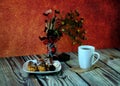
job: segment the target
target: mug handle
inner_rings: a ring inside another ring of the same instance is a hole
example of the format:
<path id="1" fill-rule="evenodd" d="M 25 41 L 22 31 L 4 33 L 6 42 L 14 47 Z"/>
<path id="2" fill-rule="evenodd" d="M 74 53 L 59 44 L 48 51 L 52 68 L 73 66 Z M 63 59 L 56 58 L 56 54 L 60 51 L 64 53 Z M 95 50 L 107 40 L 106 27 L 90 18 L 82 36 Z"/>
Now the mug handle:
<path id="1" fill-rule="evenodd" d="M 94 52 L 93 55 L 92 65 L 94 65 L 100 58 L 100 54 L 98 52 Z M 93 56 L 96 55 L 96 57 L 97 57 L 95 61 L 93 61 L 95 57 Z"/>

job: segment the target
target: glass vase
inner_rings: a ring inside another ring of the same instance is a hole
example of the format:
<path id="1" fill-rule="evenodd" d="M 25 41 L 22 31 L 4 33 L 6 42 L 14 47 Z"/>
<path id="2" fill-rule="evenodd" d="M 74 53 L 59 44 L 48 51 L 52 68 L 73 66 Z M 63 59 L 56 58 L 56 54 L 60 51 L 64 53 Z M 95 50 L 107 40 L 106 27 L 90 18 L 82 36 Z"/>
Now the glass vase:
<path id="1" fill-rule="evenodd" d="M 56 48 L 55 43 L 49 43 L 48 42 L 47 47 L 48 56 L 50 64 L 53 64 L 53 56 L 54 56 L 56 52 Z"/>

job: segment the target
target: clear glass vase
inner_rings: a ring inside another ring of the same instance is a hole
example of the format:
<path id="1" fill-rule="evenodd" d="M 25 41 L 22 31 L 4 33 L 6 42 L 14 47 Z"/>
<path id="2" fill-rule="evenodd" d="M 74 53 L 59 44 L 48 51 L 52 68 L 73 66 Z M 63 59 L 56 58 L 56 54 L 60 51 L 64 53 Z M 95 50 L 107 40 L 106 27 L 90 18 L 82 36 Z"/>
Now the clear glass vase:
<path id="1" fill-rule="evenodd" d="M 53 56 L 54 56 L 56 52 L 56 48 L 55 43 L 49 43 L 48 42 L 47 47 L 48 56 L 50 64 L 54 63 L 53 62 Z"/>

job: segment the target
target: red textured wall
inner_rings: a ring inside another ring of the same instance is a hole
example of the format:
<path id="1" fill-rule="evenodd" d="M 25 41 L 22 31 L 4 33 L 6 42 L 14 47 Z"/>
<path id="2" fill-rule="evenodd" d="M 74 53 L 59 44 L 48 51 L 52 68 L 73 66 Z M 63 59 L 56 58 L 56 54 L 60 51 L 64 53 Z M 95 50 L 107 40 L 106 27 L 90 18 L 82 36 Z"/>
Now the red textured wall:
<path id="1" fill-rule="evenodd" d="M 88 31 L 86 35 L 88 39 L 87 41 L 84 41 L 84 44 L 88 44 L 93 45 L 97 48 L 115 48 L 120 47 L 120 31 L 119 26 L 120 20 L 119 13 L 119 5 L 118 0 L 0 0 L 0 57 L 11 56 L 28 55 L 33 54 L 37 54 L 46 53 L 46 47 L 40 40 L 39 42 L 38 36 L 44 34 L 43 29 L 44 31 L 44 17 L 42 13 L 49 9 L 60 9 L 60 10 L 63 14 L 72 9 L 78 9 L 81 14 L 81 15 L 85 20 L 84 24 L 84 28 Z M 73 51 L 77 51 L 77 46 L 72 46 L 72 44 L 67 36 L 65 36 L 57 43 L 58 51 L 58 52 Z"/>

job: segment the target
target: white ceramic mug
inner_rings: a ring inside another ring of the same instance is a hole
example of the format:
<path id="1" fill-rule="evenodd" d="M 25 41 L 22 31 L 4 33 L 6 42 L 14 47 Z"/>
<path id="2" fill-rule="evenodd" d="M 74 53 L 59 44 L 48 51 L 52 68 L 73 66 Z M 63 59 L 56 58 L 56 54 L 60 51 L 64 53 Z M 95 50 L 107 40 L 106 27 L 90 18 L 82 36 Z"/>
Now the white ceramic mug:
<path id="1" fill-rule="evenodd" d="M 80 68 L 84 69 L 88 69 L 89 68 L 93 65 L 99 60 L 100 56 L 101 55 L 97 52 L 95 52 L 95 47 L 90 45 L 81 45 L 83 46 L 79 46 L 78 49 L 78 57 Z M 96 58 L 95 59 L 95 57 L 96 57 Z"/>

